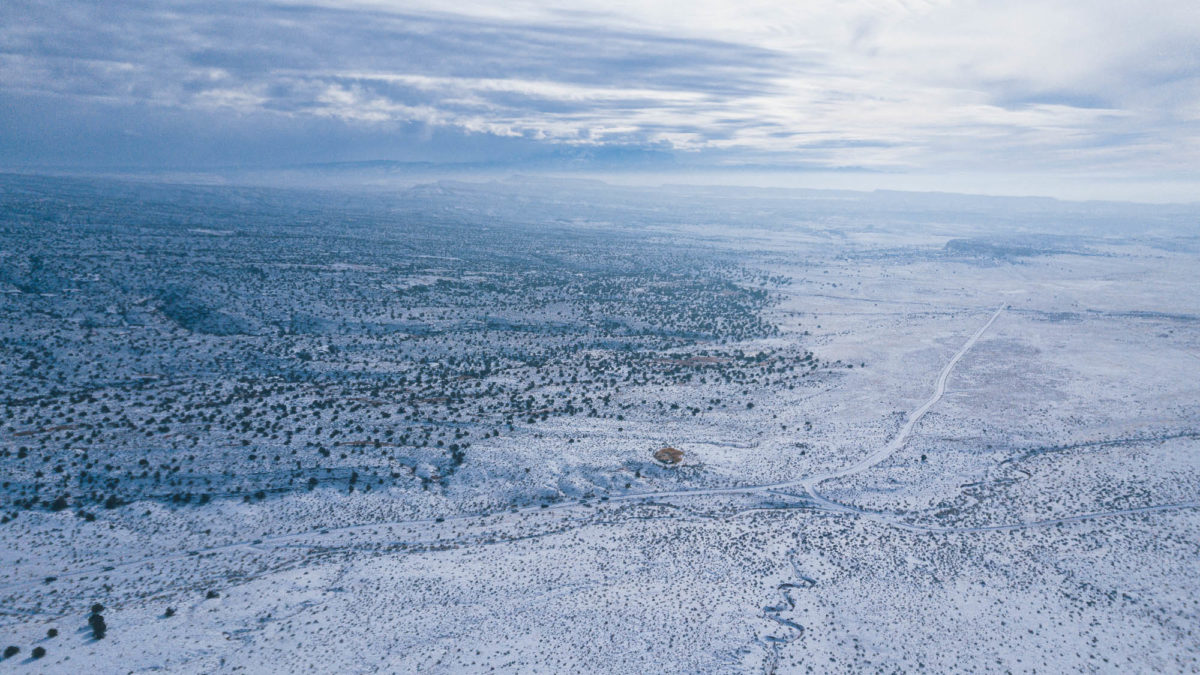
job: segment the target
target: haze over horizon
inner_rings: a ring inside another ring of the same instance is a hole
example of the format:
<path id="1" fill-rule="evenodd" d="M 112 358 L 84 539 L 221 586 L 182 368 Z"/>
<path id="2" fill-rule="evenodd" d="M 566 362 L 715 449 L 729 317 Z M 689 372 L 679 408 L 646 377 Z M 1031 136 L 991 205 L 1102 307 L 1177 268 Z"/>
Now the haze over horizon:
<path id="1" fill-rule="evenodd" d="M 1194 202 L 1200 144 L 1200 5 L 1161 0 L 1145 8 L 1117 2 L 772 2 L 692 4 L 686 11 L 657 3 L 579 2 L 566 11 L 543 2 L 460 2 L 450 12 L 431 2 L 20 2 L 0 6 L 0 169 L 27 171 L 272 169 L 317 164 L 377 161 L 424 164 L 439 170 L 576 172 L 615 176 L 691 176 L 701 182 L 865 189 L 881 188 Z"/>

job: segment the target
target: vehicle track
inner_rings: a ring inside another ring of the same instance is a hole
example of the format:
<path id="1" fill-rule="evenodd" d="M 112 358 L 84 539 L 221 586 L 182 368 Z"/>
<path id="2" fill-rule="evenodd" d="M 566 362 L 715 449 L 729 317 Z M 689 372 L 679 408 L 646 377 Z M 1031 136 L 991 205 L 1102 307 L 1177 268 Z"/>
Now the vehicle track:
<path id="1" fill-rule="evenodd" d="M 911 414 L 905 424 L 893 439 L 886 446 L 848 467 L 827 474 L 810 477 L 796 481 L 785 487 L 802 486 L 815 497 L 820 498 L 816 491 L 820 484 L 829 480 L 858 474 L 875 466 L 903 448 L 919 422 L 933 406 L 941 400 L 945 393 L 950 375 L 957 364 L 999 317 L 1006 307 L 1002 305 L 994 311 L 986 323 L 982 326 L 964 343 L 943 368 L 936 379 L 934 393 L 923 405 Z"/>

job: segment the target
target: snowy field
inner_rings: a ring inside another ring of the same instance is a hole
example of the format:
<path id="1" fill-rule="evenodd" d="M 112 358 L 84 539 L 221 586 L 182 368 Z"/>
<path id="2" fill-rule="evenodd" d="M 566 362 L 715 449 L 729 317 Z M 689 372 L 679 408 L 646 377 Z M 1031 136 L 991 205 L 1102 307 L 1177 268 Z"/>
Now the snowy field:
<path id="1" fill-rule="evenodd" d="M 1200 672 L 1200 209 L 921 195 L 613 188 L 587 182 L 443 184 L 362 196 L 115 183 L 0 176 L 0 423 L 0 644 L 18 647 L 0 672 L 1047 672 Z M 101 603 L 106 634 L 96 640 L 88 618 Z"/>

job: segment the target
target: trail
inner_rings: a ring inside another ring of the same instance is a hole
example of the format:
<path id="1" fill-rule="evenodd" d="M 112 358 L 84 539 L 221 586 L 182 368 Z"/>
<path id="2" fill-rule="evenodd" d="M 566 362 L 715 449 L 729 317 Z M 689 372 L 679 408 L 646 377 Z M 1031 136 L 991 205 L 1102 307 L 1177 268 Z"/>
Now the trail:
<path id="1" fill-rule="evenodd" d="M 793 482 L 790 486 L 802 486 L 815 495 L 814 489 L 825 481 L 857 474 L 874 467 L 902 448 L 914 431 L 916 426 L 929 410 L 942 399 L 946 391 L 948 380 L 954 368 L 979 339 L 992 325 L 1004 310 L 1006 306 L 1000 306 L 990 317 L 959 349 L 941 371 L 936 381 L 933 395 L 919 408 L 912 413 L 905 424 L 889 444 L 856 463 L 843 469 Z"/>
<path id="2" fill-rule="evenodd" d="M 644 499 L 762 492 L 802 487 L 819 502 L 838 510 L 841 505 L 819 496 L 815 488 L 825 481 L 860 473 L 875 466 L 889 457 L 903 447 L 919 422 L 932 407 L 944 396 L 951 372 L 957 364 L 993 324 L 1007 306 L 1002 305 L 995 310 L 986 322 L 963 344 L 942 369 L 936 381 L 933 395 L 919 408 L 911 414 L 905 424 L 897 434 L 886 446 L 848 467 L 828 473 L 776 483 L 734 487 L 668 491 L 612 497 L 609 501 L 628 501 Z"/>

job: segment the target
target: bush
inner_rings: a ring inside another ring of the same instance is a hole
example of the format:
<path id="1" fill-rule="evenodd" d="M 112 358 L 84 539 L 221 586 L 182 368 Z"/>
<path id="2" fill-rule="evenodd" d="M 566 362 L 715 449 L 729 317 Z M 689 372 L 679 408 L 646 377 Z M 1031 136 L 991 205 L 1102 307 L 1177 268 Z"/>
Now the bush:
<path id="1" fill-rule="evenodd" d="M 57 637 L 58 633 L 58 630 L 54 628 L 50 628 L 47 632 L 47 638 L 53 638 Z"/>
<path id="2" fill-rule="evenodd" d="M 104 638 L 107 630 L 106 623 L 102 615 L 97 613 L 90 616 L 88 622 L 92 630 L 94 639 L 98 640 Z"/>
<path id="3" fill-rule="evenodd" d="M 16 655 L 20 652 L 20 648 L 16 646 L 12 646 L 10 645 L 4 649 L 3 654 L 3 658 L 7 659 L 11 658 Z"/>
<path id="4" fill-rule="evenodd" d="M 34 659 L 39 659 L 45 656 L 46 652 L 45 647 L 38 646 L 33 649 L 31 654 Z"/>

